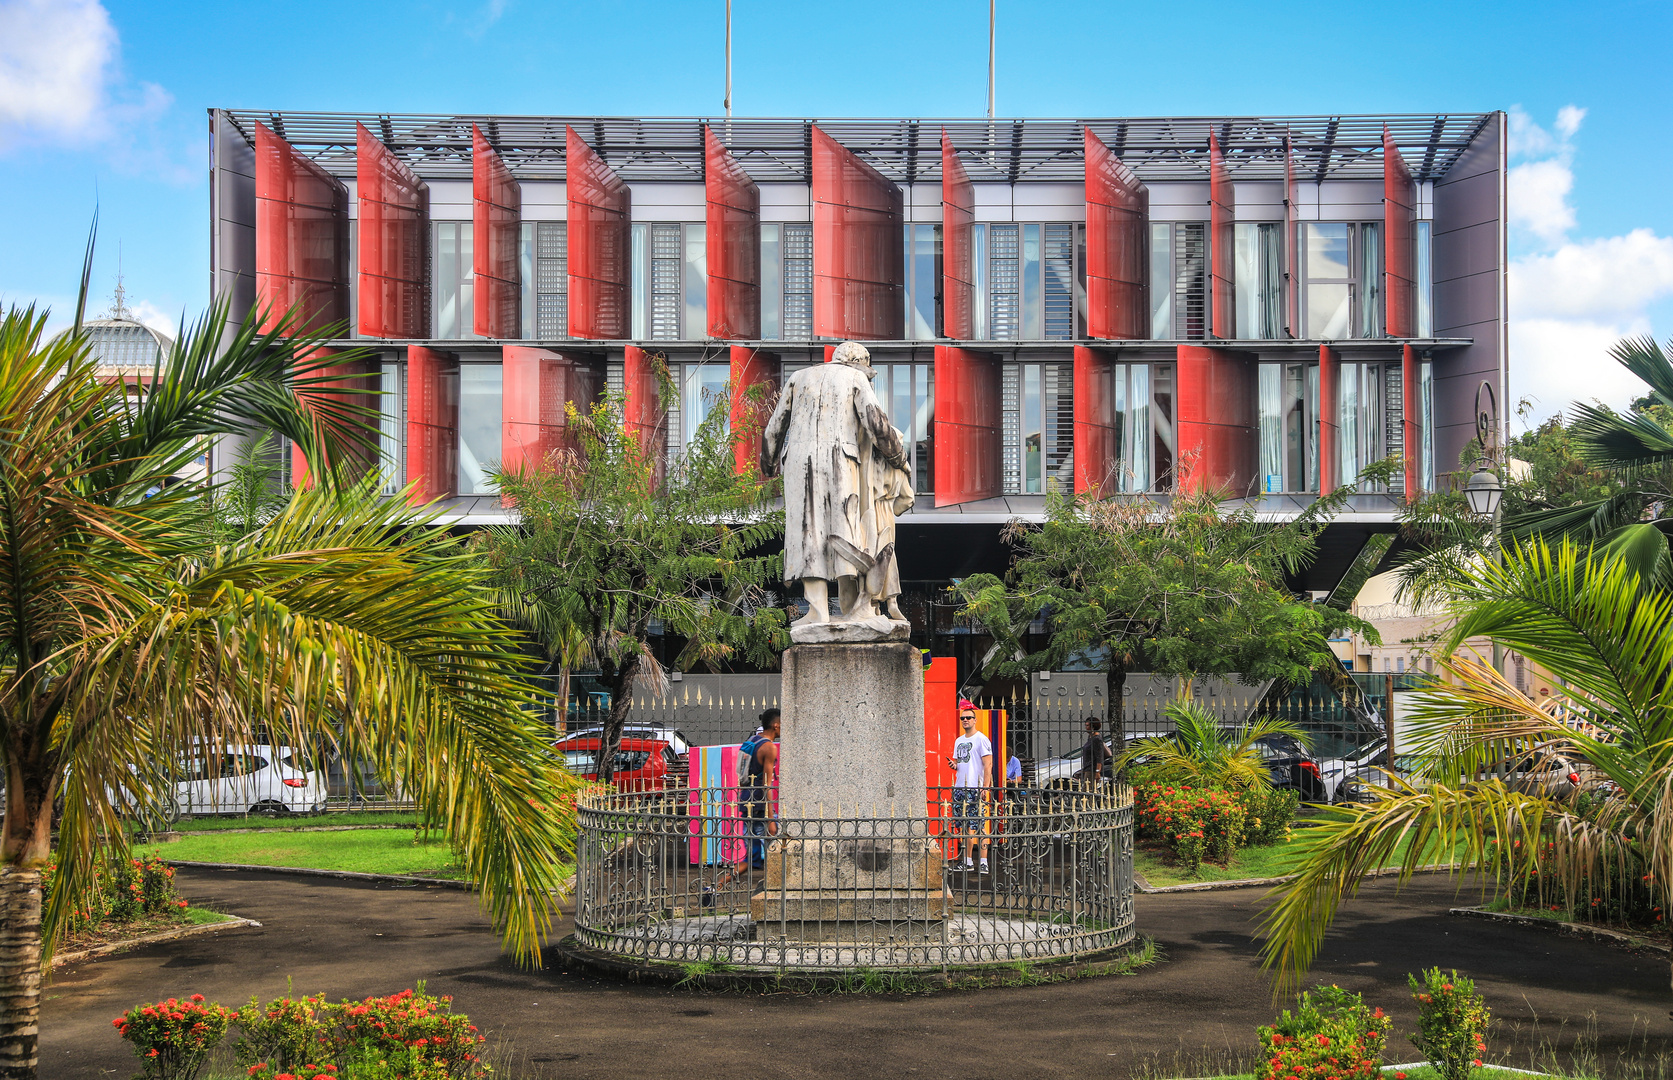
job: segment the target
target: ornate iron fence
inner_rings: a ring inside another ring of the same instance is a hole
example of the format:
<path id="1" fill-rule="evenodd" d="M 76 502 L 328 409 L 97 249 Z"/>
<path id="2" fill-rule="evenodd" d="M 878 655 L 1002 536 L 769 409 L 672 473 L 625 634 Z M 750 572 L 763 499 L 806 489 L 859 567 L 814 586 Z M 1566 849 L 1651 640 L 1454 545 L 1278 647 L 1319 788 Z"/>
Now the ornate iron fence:
<path id="1" fill-rule="evenodd" d="M 1132 853 L 1133 813 L 1130 789 L 1107 783 L 1049 789 L 1015 787 L 972 795 L 953 789 L 933 790 L 923 808 L 803 807 L 795 815 L 748 816 L 759 804 L 739 803 L 737 789 L 692 788 L 586 794 L 579 803 L 575 921 L 578 942 L 585 947 L 647 962 L 706 964 L 761 971 L 840 971 L 860 968 L 933 969 L 1083 957 L 1123 946 L 1134 938 Z"/>

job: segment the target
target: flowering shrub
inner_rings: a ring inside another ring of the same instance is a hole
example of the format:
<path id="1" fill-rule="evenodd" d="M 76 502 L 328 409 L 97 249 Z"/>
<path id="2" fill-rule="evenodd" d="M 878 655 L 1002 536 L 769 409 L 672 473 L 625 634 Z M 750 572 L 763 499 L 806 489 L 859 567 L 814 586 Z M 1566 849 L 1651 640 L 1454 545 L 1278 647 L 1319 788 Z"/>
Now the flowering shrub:
<path id="1" fill-rule="evenodd" d="M 241 1034 L 233 1051 L 248 1080 L 482 1080 L 491 1070 L 479 1059 L 485 1039 L 465 1016 L 451 1012 L 451 998 L 426 995 L 421 982 L 417 989 L 357 1002 L 327 1003 L 323 996 L 277 999 L 263 1006 L 256 999 L 237 1012 L 205 1004 L 200 994 L 184 1004 L 176 1000 L 141 1006 L 114 1021 L 119 1031 L 134 1043 L 146 1066 L 145 1080 L 192 1080 L 233 1021 Z"/>
<path id="2" fill-rule="evenodd" d="M 1556 853 L 1555 843 L 1547 841 L 1536 852 L 1534 870 L 1522 870 L 1509 856 L 1520 852 L 1502 851 L 1499 856 L 1501 875 L 1507 885 L 1507 898 L 1513 907 L 1567 912 L 1576 921 L 1660 930 L 1664 915 L 1655 892 L 1653 876 L 1641 862 L 1624 875 L 1610 874 L 1595 880 L 1590 873 L 1582 873 L 1574 890 L 1555 867 Z M 1522 841 L 1513 841 L 1515 847 L 1520 850 Z"/>
<path id="3" fill-rule="evenodd" d="M 192 995 L 186 1002 L 174 998 L 135 1007 L 112 1022 L 122 1037 L 134 1044 L 134 1052 L 142 1061 L 142 1077 L 160 1080 L 193 1080 L 203 1068 L 210 1052 L 224 1036 L 234 1012 L 213 1003 L 205 1003 L 202 995 Z"/>
<path id="4" fill-rule="evenodd" d="M 121 923 L 144 917 L 178 913 L 187 907 L 187 902 L 179 896 L 173 881 L 174 869 L 167 866 L 157 851 L 139 858 L 113 859 L 94 867 L 91 886 L 73 905 L 66 930 L 71 935 L 88 933 L 108 922 Z M 49 894 L 58 869 L 55 859 L 44 868 L 42 881 L 43 894 Z"/>
<path id="5" fill-rule="evenodd" d="M 1139 840 L 1170 846 L 1180 867 L 1193 872 L 1199 869 L 1205 857 L 1225 862 L 1237 849 L 1243 841 L 1245 811 L 1231 795 L 1219 790 L 1193 788 L 1153 781 L 1139 785 L 1134 792 L 1135 816 Z"/>
<path id="6" fill-rule="evenodd" d="M 1421 1051 L 1443 1080 L 1467 1080 L 1472 1068 L 1481 1066 L 1486 1049 L 1485 1036 L 1490 1018 L 1490 1011 L 1483 998 L 1475 992 L 1473 981 L 1453 971 L 1445 975 L 1436 967 L 1407 977 L 1419 1009 L 1418 1033 L 1410 1036 L 1410 1041 Z"/>
<path id="7" fill-rule="evenodd" d="M 1368 1080 L 1377 1076 L 1381 1054 L 1391 1024 L 1381 1009 L 1369 1009 L 1358 994 L 1349 993 L 1333 985 L 1302 995 L 1295 1013 L 1285 1010 L 1272 1026 L 1259 1028 L 1263 1062 L 1256 1070 L 1256 1080 Z"/>
<path id="8" fill-rule="evenodd" d="M 1262 783 L 1254 787 L 1237 792 L 1235 797 L 1245 814 L 1244 843 L 1248 845 L 1268 845 L 1280 841 L 1287 835 L 1300 802 L 1300 793 L 1294 789 L 1281 789 Z"/>

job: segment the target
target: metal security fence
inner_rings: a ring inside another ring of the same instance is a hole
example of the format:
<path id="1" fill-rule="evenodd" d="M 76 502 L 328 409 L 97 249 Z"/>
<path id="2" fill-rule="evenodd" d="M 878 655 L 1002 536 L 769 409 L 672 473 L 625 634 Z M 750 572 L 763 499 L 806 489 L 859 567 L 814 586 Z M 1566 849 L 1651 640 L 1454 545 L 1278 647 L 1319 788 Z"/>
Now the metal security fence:
<path id="1" fill-rule="evenodd" d="M 1126 945 L 1134 938 L 1131 791 L 1108 783 L 1055 790 L 1015 787 L 974 800 L 951 789 L 935 789 L 923 808 L 804 807 L 769 819 L 738 814 L 738 791 L 702 788 L 589 794 L 579 801 L 575 922 L 581 946 L 646 962 L 713 964 L 759 971 L 840 971 L 860 968 L 933 969 L 1083 957 Z M 966 853 L 987 863 L 963 867 Z"/>

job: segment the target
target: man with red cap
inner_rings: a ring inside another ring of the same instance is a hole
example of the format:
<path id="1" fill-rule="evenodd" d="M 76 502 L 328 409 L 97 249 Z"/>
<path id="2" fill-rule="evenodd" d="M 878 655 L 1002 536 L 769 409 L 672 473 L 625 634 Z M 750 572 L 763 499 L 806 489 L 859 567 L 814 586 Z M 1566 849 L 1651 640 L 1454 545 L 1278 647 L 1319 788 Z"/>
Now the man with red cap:
<path id="1" fill-rule="evenodd" d="M 962 866 L 953 866 L 966 872 L 977 869 L 971 858 L 973 847 L 980 846 L 980 874 L 989 874 L 989 839 L 986 832 L 986 798 L 992 782 L 992 745 L 986 735 L 975 729 L 976 706 L 968 700 L 960 699 L 958 706 L 962 734 L 955 740 L 952 757 L 947 759 L 948 766 L 954 770 L 951 829 L 954 840 L 953 861 L 958 858 L 958 836 L 965 836 Z"/>

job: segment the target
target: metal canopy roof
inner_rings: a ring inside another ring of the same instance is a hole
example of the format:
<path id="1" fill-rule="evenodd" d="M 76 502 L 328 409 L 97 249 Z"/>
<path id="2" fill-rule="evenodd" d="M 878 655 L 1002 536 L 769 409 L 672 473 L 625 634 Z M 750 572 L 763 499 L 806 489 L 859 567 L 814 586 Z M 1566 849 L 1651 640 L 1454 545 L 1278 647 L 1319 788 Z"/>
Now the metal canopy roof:
<path id="1" fill-rule="evenodd" d="M 571 125 L 625 181 L 694 182 L 703 177 L 703 126 L 711 126 L 757 182 L 809 182 L 813 123 L 896 183 L 937 182 L 941 177 L 940 133 L 945 128 L 973 182 L 1081 182 L 1084 178 L 1082 128 L 1091 128 L 1145 181 L 1205 181 L 1208 175 L 1207 144 L 1210 130 L 1218 136 L 1234 180 L 1283 180 L 1285 138 L 1291 139 L 1297 180 L 1381 179 L 1384 125 L 1419 182 L 1441 178 L 1494 114 L 1400 114 L 1257 118 L 1243 117 L 970 120 L 902 119 L 715 119 L 368 114 L 226 110 L 248 140 L 259 121 L 338 176 L 356 174 L 356 121 L 364 124 L 423 179 L 467 179 L 471 172 L 471 125 L 476 123 L 520 180 L 562 180 L 565 174 L 565 125 Z"/>

